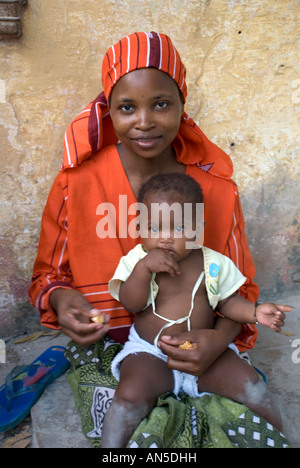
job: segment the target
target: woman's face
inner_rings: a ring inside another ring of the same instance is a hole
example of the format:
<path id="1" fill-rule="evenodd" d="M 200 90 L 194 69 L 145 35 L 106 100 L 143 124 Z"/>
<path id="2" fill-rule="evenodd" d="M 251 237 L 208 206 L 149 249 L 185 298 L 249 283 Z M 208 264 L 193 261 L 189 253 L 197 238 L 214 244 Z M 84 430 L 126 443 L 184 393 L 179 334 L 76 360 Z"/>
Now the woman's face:
<path id="1" fill-rule="evenodd" d="M 134 71 L 126 75 L 119 80 L 112 91 L 110 105 L 111 116 L 116 134 L 123 145 L 123 155 L 136 156 L 147 159 L 169 156 L 172 150 L 172 144 L 178 132 L 184 108 L 178 87 L 169 75 L 156 69 L 149 68 Z"/>

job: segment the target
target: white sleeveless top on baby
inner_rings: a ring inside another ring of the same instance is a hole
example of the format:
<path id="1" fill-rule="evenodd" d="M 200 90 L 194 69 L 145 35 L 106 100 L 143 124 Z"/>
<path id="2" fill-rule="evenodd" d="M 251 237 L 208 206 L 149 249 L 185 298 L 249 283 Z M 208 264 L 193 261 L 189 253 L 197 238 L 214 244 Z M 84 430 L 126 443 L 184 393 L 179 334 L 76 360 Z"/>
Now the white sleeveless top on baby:
<path id="1" fill-rule="evenodd" d="M 228 297 L 239 289 L 246 279 L 229 258 L 215 251 L 203 246 L 195 245 L 195 248 L 201 248 L 203 253 L 204 263 L 204 268 L 197 280 L 194 286 L 191 299 L 191 307 L 187 316 L 175 320 L 169 319 L 158 314 L 155 307 L 155 300 L 160 288 L 155 281 L 156 274 L 152 275 L 148 300 L 144 308 L 152 304 L 153 313 L 160 318 L 167 322 L 160 330 L 155 339 L 154 344 L 157 345 L 157 341 L 159 336 L 164 329 L 173 325 L 182 323 L 187 321 L 187 328 L 190 332 L 190 319 L 194 306 L 194 299 L 197 291 L 205 275 L 205 284 L 209 303 L 214 310 L 217 306 L 218 302 Z M 139 244 L 121 259 L 112 279 L 109 281 L 109 291 L 113 298 L 119 301 L 119 292 L 121 284 L 127 280 L 137 263 L 148 254 L 147 253 L 141 243 Z"/>

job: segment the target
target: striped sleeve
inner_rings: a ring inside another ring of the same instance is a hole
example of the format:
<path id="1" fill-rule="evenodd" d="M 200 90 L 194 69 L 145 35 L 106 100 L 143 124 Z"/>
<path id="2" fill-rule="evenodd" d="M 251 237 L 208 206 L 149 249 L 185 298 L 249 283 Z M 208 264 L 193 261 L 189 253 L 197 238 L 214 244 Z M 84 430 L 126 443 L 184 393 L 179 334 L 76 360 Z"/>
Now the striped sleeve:
<path id="1" fill-rule="evenodd" d="M 249 248 L 245 232 L 245 223 L 238 191 L 236 187 L 236 197 L 235 208 L 233 212 L 232 226 L 229 238 L 227 242 L 226 249 L 224 254 L 231 259 L 246 278 L 245 283 L 239 288 L 239 294 L 251 302 L 255 303 L 257 301 L 259 293 L 259 289 L 257 285 L 254 281 L 255 273 L 255 267 Z M 236 339 L 235 342 L 239 349 L 242 351 L 253 348 L 257 337 L 257 328 L 252 324 L 244 324 L 241 332 Z"/>
<path id="2" fill-rule="evenodd" d="M 68 252 L 68 228 L 67 209 L 68 187 L 65 172 L 61 172 L 55 180 L 49 195 L 42 219 L 41 231 L 37 255 L 34 265 L 32 281 L 29 292 L 29 297 L 31 304 L 39 310 L 41 315 L 41 323 L 50 328 L 59 328 L 56 315 L 49 303 L 49 297 L 51 292 L 56 288 L 70 288 L 74 287 L 69 265 Z"/>

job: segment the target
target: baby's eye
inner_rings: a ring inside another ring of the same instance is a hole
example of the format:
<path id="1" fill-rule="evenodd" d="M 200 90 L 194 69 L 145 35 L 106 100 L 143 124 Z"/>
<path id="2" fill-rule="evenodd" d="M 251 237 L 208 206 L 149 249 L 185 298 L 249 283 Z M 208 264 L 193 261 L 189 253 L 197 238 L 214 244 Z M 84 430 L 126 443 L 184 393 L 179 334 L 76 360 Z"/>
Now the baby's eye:
<path id="1" fill-rule="evenodd" d="M 175 234 L 182 234 L 184 231 L 184 226 L 175 226 L 174 230 Z"/>
<path id="2" fill-rule="evenodd" d="M 149 230 L 152 234 L 156 234 L 159 233 L 159 228 L 156 226 L 149 226 Z"/>

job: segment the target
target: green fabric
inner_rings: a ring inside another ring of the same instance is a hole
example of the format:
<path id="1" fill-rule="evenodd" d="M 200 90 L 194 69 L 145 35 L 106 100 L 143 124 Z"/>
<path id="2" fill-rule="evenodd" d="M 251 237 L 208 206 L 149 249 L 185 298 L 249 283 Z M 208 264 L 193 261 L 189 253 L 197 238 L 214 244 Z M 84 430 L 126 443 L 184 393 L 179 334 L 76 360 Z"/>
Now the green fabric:
<path id="1" fill-rule="evenodd" d="M 136 448 L 282 448 L 290 446 L 286 438 L 271 425 L 244 406 L 217 395 L 208 395 L 195 399 L 182 394 L 177 399 L 172 393 L 161 396 L 152 412 L 142 421 L 129 442 L 128 447 Z M 114 356 L 122 349 L 122 345 L 105 339 L 87 348 L 82 348 L 73 342 L 69 343 L 66 350 L 66 355 L 72 366 L 66 378 L 72 389 L 76 405 L 80 414 L 83 432 L 95 448 L 101 447 L 101 428 L 105 413 L 111 402 L 117 383 L 110 370 L 110 364 Z"/>

